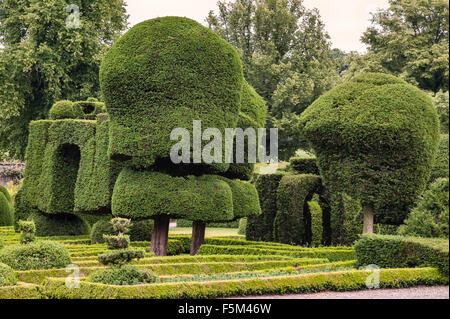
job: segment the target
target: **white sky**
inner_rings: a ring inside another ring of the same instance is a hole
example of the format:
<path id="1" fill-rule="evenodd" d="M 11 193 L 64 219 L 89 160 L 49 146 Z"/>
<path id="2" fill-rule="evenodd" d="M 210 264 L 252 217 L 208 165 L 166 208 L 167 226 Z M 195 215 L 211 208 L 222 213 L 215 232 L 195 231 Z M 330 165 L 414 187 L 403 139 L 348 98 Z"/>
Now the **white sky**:
<path id="1" fill-rule="evenodd" d="M 304 0 L 305 7 L 319 9 L 320 14 L 333 43 L 333 48 L 338 48 L 345 51 L 357 50 L 362 53 L 365 52 L 365 45 L 360 42 L 360 37 L 369 25 L 370 12 L 375 12 L 377 8 L 388 8 L 388 0 Z M 209 11 L 217 9 L 217 0 L 126 0 L 128 5 L 127 9 L 130 16 L 130 27 L 138 23 L 152 18 L 166 16 L 181 16 L 193 19 L 205 25 L 205 19 Z"/>

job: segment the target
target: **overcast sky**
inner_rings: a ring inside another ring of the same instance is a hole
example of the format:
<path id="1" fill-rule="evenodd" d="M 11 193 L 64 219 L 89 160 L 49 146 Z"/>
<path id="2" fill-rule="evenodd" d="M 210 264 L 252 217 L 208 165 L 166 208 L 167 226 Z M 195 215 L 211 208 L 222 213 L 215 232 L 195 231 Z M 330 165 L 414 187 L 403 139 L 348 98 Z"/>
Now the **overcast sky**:
<path id="1" fill-rule="evenodd" d="M 388 8 L 388 0 L 304 0 L 304 5 L 308 8 L 315 8 L 319 9 L 322 19 L 331 38 L 334 47 L 346 51 L 356 50 L 360 52 L 365 52 L 365 45 L 360 42 L 360 37 L 370 23 L 370 12 L 375 12 L 377 8 Z M 217 10 L 217 0 L 126 0 L 128 7 L 127 9 L 130 16 L 130 26 L 148 19 L 165 16 L 183 16 L 196 20 L 205 25 L 205 18 L 210 10 Z"/>

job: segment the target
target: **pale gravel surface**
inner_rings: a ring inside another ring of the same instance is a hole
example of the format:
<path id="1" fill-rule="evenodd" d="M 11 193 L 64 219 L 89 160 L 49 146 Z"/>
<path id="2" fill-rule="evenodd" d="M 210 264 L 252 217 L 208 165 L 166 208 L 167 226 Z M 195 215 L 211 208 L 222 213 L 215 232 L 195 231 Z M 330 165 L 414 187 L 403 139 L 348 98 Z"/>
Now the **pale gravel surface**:
<path id="1" fill-rule="evenodd" d="M 368 290 L 344 292 L 324 292 L 309 294 L 277 295 L 258 296 L 237 298 L 235 299 L 449 299 L 449 286 L 433 286 L 435 287 L 418 286 L 418 287 L 399 289 L 382 289 Z"/>

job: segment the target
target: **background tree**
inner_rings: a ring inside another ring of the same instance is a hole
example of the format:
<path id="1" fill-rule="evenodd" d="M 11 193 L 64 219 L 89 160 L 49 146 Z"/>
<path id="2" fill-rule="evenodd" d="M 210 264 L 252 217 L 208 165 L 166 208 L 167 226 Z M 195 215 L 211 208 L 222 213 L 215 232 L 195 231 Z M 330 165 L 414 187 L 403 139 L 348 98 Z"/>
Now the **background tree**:
<path id="1" fill-rule="evenodd" d="M 237 48 L 243 62 L 245 78 L 265 100 L 269 108 L 268 124 L 280 128 L 279 143 L 279 154 L 281 159 L 287 159 L 294 154 L 296 150 L 306 144 L 299 131 L 295 115 L 299 115 L 317 98 L 332 87 L 338 79 L 337 65 L 331 56 L 329 36 L 324 29 L 324 25 L 317 10 L 311 10 L 304 8 L 302 0 L 237 0 L 232 2 L 218 1 L 218 13 L 210 12 L 206 20 L 210 28 L 214 30 L 227 41 Z"/>
<path id="2" fill-rule="evenodd" d="M 124 0 L 49 0 L 45 1 L 35 0 L 1 0 L 0 5 L 0 84 L 0 151 L 8 152 L 10 156 L 22 159 L 27 145 L 28 125 L 30 121 L 45 118 L 54 102 L 61 99 L 84 100 L 91 96 L 100 97 L 98 73 L 101 60 L 106 49 L 127 26 L 127 17 Z M 80 25 L 77 25 L 78 7 Z"/>
<path id="3" fill-rule="evenodd" d="M 401 76 L 409 82 L 425 90 L 436 92 L 440 90 L 448 91 L 449 79 L 449 2 L 445 0 L 389 0 L 390 7 L 372 14 L 372 26 L 368 28 L 362 37 L 362 42 L 368 45 L 369 51 L 366 61 L 375 60 L 390 73 Z M 377 70 L 364 70 L 368 72 Z"/>

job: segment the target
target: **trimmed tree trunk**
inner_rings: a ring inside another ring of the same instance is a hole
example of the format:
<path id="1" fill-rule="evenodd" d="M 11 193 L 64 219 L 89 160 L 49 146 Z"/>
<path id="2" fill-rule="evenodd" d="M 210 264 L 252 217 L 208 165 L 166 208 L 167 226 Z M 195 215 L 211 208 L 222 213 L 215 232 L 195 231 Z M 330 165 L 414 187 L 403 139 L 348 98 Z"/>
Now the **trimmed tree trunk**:
<path id="1" fill-rule="evenodd" d="M 157 256 L 167 256 L 167 250 L 168 236 L 170 219 L 168 215 L 157 215 L 154 219 L 154 227 L 152 235 L 150 252 L 155 254 Z"/>
<path id="2" fill-rule="evenodd" d="M 204 222 L 194 221 L 193 223 L 192 230 L 192 234 L 190 250 L 190 255 L 192 256 L 196 254 L 200 248 L 200 246 L 204 243 L 205 233 L 206 224 Z"/>
<path id="3" fill-rule="evenodd" d="M 372 207 L 367 206 L 363 206 L 364 223 L 363 230 L 363 234 L 372 234 L 373 232 L 374 216 L 374 212 Z"/>

